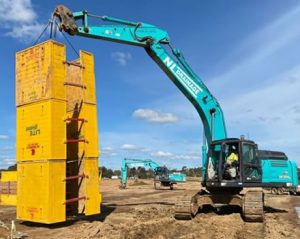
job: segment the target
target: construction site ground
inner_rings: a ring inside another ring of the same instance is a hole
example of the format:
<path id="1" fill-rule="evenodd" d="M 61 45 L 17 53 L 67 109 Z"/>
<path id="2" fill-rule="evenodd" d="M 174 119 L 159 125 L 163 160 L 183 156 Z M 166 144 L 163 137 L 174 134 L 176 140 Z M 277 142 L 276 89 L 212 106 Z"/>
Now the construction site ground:
<path id="1" fill-rule="evenodd" d="M 51 239 L 110 238 L 156 238 L 160 239 L 169 238 L 224 238 L 228 239 L 233 238 L 277 238 L 300 238 L 300 221 L 296 211 L 296 207 L 300 207 L 300 196 L 278 195 L 266 194 L 265 213 L 265 223 L 245 223 L 241 217 L 241 209 L 232 207 L 227 207 L 218 211 L 208 207 L 202 213 L 198 213 L 194 219 L 190 221 L 178 221 L 174 219 L 174 204 L 180 195 L 188 190 L 198 190 L 200 186 L 199 180 L 176 185 L 174 190 L 169 190 L 167 187 L 156 191 L 151 180 L 144 180 L 137 182 L 129 181 L 127 190 L 119 189 L 119 180 L 102 180 L 100 187 L 103 199 L 102 210 L 102 214 L 86 218 L 74 219 L 67 222 L 49 226 L 40 224 L 16 221 L 16 225 L 17 231 L 24 235 L 24 238 Z M 16 215 L 15 207 L 0 206 L 0 238 L 7 238 L 9 232 L 4 226 L 10 227 L 11 221 L 15 219 Z"/>

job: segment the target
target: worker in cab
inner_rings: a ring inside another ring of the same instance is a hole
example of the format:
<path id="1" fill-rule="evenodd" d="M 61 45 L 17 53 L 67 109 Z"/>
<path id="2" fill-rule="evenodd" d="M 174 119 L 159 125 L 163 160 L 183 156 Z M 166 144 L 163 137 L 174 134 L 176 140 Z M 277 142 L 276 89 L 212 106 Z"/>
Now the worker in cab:
<path id="1" fill-rule="evenodd" d="M 228 155 L 226 159 L 226 164 L 230 166 L 237 164 L 238 160 L 238 157 L 236 147 L 234 145 L 230 145 L 232 146 L 229 146 L 229 151 Z"/>
<path id="2" fill-rule="evenodd" d="M 237 149 L 234 145 L 230 145 L 228 155 L 226 159 L 225 171 L 224 178 L 229 180 L 236 179 L 238 174 L 238 165 L 239 167 L 238 158 Z"/>

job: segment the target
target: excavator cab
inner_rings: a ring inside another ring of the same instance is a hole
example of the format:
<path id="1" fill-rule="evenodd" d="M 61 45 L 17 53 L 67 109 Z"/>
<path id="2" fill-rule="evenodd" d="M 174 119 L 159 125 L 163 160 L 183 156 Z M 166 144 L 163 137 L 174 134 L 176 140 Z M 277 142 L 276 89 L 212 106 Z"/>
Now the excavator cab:
<path id="1" fill-rule="evenodd" d="M 253 141 L 242 139 L 238 139 L 234 138 L 232 139 L 227 139 L 215 141 L 210 146 L 207 156 L 206 187 L 211 188 L 241 188 L 249 186 L 254 186 L 254 184 L 261 184 L 262 175 L 261 164 L 258 155 L 257 145 Z"/>
<path id="2" fill-rule="evenodd" d="M 169 171 L 167 167 L 163 166 L 158 166 L 154 171 L 154 185 L 155 189 L 158 189 L 162 186 L 166 187 L 170 187 L 170 188 L 172 191 L 175 183 L 176 185 L 176 181 L 175 181 L 169 177 Z"/>
<path id="3" fill-rule="evenodd" d="M 168 175 L 169 173 L 167 167 L 163 166 L 161 166 L 157 167 L 154 171 L 154 175 L 155 179 L 159 180 L 163 179 L 165 180 L 169 180 L 169 176 Z"/>

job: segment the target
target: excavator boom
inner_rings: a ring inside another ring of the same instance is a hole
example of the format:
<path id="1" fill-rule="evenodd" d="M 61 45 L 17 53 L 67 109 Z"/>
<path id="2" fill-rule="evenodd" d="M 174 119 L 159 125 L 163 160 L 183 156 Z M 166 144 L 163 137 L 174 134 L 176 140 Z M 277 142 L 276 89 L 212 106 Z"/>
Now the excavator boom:
<path id="1" fill-rule="evenodd" d="M 204 126 L 205 141 L 203 145 L 202 154 L 203 175 L 205 175 L 206 167 L 206 141 L 208 148 L 213 140 L 219 140 L 227 138 L 227 134 L 226 129 L 223 112 L 218 102 L 210 92 L 202 81 L 192 70 L 179 50 L 172 47 L 167 32 L 153 25 L 137 22 L 133 22 L 105 16 L 97 16 L 90 14 L 86 11 L 77 12 L 73 12 L 63 5 L 58 5 L 52 15 L 60 19 L 59 27 L 61 31 L 65 31 L 71 35 L 76 35 L 84 37 L 92 38 L 143 47 L 149 55 L 167 75 L 172 81 L 194 106 L 200 117 Z M 101 21 L 99 25 L 95 26 L 89 25 L 89 18 L 95 18 Z M 171 47 L 172 56 L 165 48 L 166 45 Z M 113 25 L 102 24 L 102 22 L 112 23 Z M 81 22 L 79 26 L 76 22 Z"/>

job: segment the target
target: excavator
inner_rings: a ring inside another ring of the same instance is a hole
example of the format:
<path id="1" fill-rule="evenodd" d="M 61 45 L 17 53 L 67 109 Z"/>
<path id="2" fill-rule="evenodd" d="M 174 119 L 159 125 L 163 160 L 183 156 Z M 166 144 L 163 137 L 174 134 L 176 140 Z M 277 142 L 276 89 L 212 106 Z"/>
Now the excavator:
<path id="1" fill-rule="evenodd" d="M 166 187 L 170 187 L 171 190 L 175 189 L 174 188 L 174 184 L 176 184 L 179 182 L 185 182 L 186 180 L 186 175 L 182 173 L 169 173 L 169 169 L 165 166 L 161 166 L 152 160 L 150 159 L 133 159 L 125 158 L 122 160 L 121 175 L 121 189 L 125 189 L 127 185 L 128 172 L 128 168 L 139 167 L 147 167 L 151 168 L 154 172 L 154 188 L 158 190 L 161 186 Z"/>
<path id="2" fill-rule="evenodd" d="M 110 41 L 144 48 L 146 52 L 151 58 L 165 73 L 194 106 L 200 117 L 204 127 L 204 135 L 205 139 L 202 148 L 202 187 L 198 192 L 191 195 L 187 192 L 181 194 L 175 207 L 175 219 L 191 220 L 206 205 L 217 207 L 229 205 L 236 205 L 242 207 L 242 217 L 247 221 L 262 222 L 264 218 L 264 188 L 296 187 L 298 183 L 297 167 L 294 161 L 288 159 L 284 152 L 260 150 L 255 142 L 244 137 L 232 138 L 228 137 L 222 108 L 216 99 L 186 61 L 180 51 L 172 46 L 167 32 L 153 25 L 139 22 L 134 22 L 106 16 L 99 16 L 91 14 L 87 11 L 73 12 L 63 5 L 58 5 L 53 13 L 53 18 L 58 19 L 59 30 L 74 36 Z M 227 159 L 234 149 L 235 163 L 228 164 Z M 99 20 L 99 25 L 89 25 L 91 18 Z"/>

